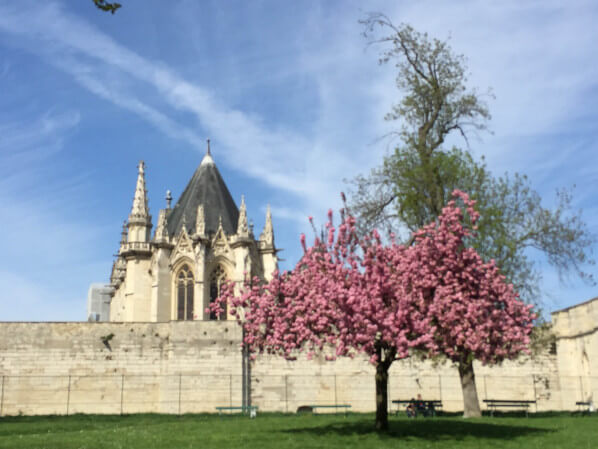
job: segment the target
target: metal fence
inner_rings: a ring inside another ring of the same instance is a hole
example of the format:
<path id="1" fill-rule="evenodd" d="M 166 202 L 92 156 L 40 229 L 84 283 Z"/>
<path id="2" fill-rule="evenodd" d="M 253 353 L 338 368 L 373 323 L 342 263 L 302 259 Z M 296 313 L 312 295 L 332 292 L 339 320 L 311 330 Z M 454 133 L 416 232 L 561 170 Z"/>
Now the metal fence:
<path id="1" fill-rule="evenodd" d="M 121 414 L 154 412 L 174 414 L 216 412 L 216 407 L 233 407 L 242 405 L 242 376 L 233 374 L 213 375 L 181 374 L 158 375 L 117 374 L 111 375 L 25 376 L 1 376 L 0 415 L 13 415 L 94 413 Z M 375 407 L 374 375 L 363 374 L 306 375 L 251 375 L 251 403 L 261 411 L 294 412 L 301 405 L 328 405 L 349 404 L 352 411 L 373 411 Z M 524 399 L 536 401 L 535 411 L 552 410 L 576 410 L 576 401 L 587 401 L 598 396 L 598 377 L 572 377 L 535 375 L 523 376 L 497 376 L 477 375 L 476 380 L 479 399 Z M 391 375 L 389 382 L 389 405 L 393 399 L 410 399 L 420 393 L 425 399 L 442 400 L 444 410 L 453 411 L 462 410 L 462 395 L 459 377 L 437 375 L 413 376 Z"/>

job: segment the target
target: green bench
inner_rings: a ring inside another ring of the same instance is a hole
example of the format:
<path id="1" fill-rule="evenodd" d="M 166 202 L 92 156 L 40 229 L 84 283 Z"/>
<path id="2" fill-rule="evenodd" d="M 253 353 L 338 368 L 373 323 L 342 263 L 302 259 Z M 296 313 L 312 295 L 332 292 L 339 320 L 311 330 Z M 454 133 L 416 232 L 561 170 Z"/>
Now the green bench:
<path id="1" fill-rule="evenodd" d="M 578 408 L 578 413 L 579 411 L 582 415 L 591 413 L 593 409 L 593 403 L 589 401 L 578 401 L 577 400 L 576 405 Z"/>
<path id="2" fill-rule="evenodd" d="M 218 406 L 220 407 L 215 407 L 219 414 L 220 416 L 225 411 L 230 411 L 228 412 L 233 413 L 234 411 L 238 411 L 242 413 L 248 413 L 253 416 L 257 413 L 258 407 L 256 406 Z"/>
<path id="3" fill-rule="evenodd" d="M 526 416 L 527 418 L 530 405 L 536 404 L 536 400 L 505 400 L 487 399 L 482 402 L 486 403 L 487 407 L 490 410 L 490 414 L 492 417 L 497 408 L 509 407 L 513 407 L 525 410 Z"/>

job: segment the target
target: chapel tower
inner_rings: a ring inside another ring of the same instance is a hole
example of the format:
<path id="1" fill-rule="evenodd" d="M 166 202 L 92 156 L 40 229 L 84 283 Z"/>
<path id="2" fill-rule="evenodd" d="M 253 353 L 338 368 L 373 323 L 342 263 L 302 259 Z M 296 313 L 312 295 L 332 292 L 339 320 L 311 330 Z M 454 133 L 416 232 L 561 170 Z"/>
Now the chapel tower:
<path id="1" fill-rule="evenodd" d="M 171 194 L 167 192 L 165 209 L 160 210 L 153 239 L 150 233 L 152 225 L 145 185 L 145 166 L 140 162 L 131 215 L 123 228 L 119 252 L 113 266 L 111 277 L 113 292 L 110 311 L 110 321 L 157 321 L 207 319 L 230 319 L 228 311 L 219 317 L 204 311 L 218 295 L 223 281 L 233 281 L 241 285 L 247 275 L 270 279 L 277 266 L 277 259 L 271 213 L 268 205 L 264 228 L 258 240 L 254 237 L 252 226 L 248 221 L 245 199 L 241 197 L 240 208 L 237 207 L 212 157 L 209 142 L 207 152 L 175 205 L 171 208 Z"/>

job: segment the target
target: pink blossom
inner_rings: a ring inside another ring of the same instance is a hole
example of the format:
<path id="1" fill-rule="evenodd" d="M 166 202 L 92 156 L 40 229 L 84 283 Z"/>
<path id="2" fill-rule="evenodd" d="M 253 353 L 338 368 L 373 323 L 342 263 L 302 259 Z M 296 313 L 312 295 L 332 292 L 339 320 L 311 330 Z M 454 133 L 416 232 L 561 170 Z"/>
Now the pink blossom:
<path id="1" fill-rule="evenodd" d="M 337 229 L 332 224 L 332 213 L 328 217 L 328 235 L 325 241 L 317 239 L 308 248 L 304 233 L 299 237 L 305 254 L 291 272 L 275 273 L 271 281 L 265 282 L 257 278 L 248 279 L 238 293 L 232 283 L 224 285 L 219 300 L 210 308 L 217 313 L 225 302 L 230 310 L 243 311 L 235 316 L 245 331 L 245 343 L 252 353 L 271 353 L 294 359 L 299 351 L 314 353 L 331 350 L 337 356 L 353 356 L 364 352 L 374 365 L 407 357 L 415 351 L 427 355 L 444 354 L 455 362 L 471 357 L 486 363 L 496 363 L 515 356 L 526 349 L 535 316 L 530 307 L 521 302 L 512 285 L 505 281 L 494 261 L 484 262 L 475 250 L 466 246 L 467 238 L 474 233 L 479 214 L 474 207 L 475 203 L 463 192 L 455 191 L 452 198 L 436 221 L 415 232 L 415 244 L 408 247 L 394 242 L 384 243 L 375 230 L 361 238 L 357 235 L 355 218 L 345 212 Z"/>

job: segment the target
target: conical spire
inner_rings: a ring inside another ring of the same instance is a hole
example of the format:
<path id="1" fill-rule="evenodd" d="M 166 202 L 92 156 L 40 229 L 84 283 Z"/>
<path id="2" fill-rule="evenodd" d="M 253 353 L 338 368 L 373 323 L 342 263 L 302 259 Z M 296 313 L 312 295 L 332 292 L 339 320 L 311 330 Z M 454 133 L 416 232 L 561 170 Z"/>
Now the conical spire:
<path id="1" fill-rule="evenodd" d="M 266 219 L 264 227 L 262 232 L 260 236 L 260 241 L 269 246 L 274 246 L 274 240 L 272 220 L 270 205 L 268 203 L 266 214 Z"/>
<path id="2" fill-rule="evenodd" d="M 196 229 L 198 205 L 203 205 L 204 212 L 205 228 L 204 234 L 208 236 L 216 232 L 219 224 L 219 217 L 221 217 L 224 232 L 228 235 L 236 234 L 238 223 L 239 211 L 210 154 L 206 153 L 201 163 L 197 168 L 187 186 L 167 216 L 167 225 L 170 236 L 178 235 L 182 226 L 183 215 L 187 223 L 192 229 Z"/>
<path id="3" fill-rule="evenodd" d="M 242 196 L 241 203 L 239 211 L 239 215 L 237 229 L 237 237 L 249 237 L 249 232 L 248 223 L 245 203 L 244 196 Z"/>
<path id="4" fill-rule="evenodd" d="M 145 175 L 144 170 L 145 166 L 143 161 L 140 161 L 138 168 L 138 174 L 135 192 L 131 212 L 129 216 L 129 223 L 151 224 L 151 217 L 149 214 L 147 191 L 145 187 Z"/>

